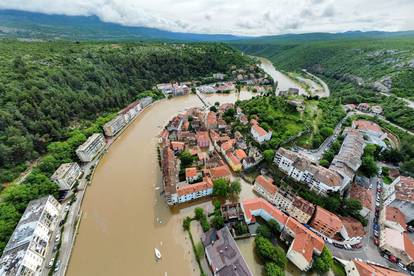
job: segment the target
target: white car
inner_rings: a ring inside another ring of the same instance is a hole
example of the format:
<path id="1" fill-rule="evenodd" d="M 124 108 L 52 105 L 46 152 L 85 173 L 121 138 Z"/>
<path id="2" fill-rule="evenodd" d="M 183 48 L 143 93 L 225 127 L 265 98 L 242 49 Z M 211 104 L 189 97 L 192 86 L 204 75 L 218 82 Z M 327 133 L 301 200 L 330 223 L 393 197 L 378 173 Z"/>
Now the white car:
<path id="1" fill-rule="evenodd" d="M 60 267 L 60 261 L 59 259 L 56 263 L 54 270 L 54 272 L 55 272 L 59 271 Z"/>
<path id="2" fill-rule="evenodd" d="M 65 212 L 68 212 L 69 211 L 71 206 L 70 205 L 66 205 L 66 207 L 64 209 Z"/>
<path id="3" fill-rule="evenodd" d="M 50 269 L 53 265 L 55 258 L 52 258 L 48 264 L 48 266 Z"/>
<path id="4" fill-rule="evenodd" d="M 60 234 L 57 234 L 55 240 L 55 241 L 57 244 L 60 240 Z"/>

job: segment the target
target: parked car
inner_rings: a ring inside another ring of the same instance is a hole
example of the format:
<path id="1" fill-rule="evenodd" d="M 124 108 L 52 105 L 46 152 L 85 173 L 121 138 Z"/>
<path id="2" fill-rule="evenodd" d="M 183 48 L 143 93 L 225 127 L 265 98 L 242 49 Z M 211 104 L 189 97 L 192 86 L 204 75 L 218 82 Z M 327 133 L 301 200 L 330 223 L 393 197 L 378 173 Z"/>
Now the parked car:
<path id="1" fill-rule="evenodd" d="M 333 244 L 334 246 L 338 248 L 344 249 L 344 246 L 340 244 L 334 243 Z"/>
<path id="2" fill-rule="evenodd" d="M 60 226 L 64 225 L 65 221 L 63 220 L 62 219 L 59 223 L 59 227 Z"/>
<path id="3" fill-rule="evenodd" d="M 51 258 L 49 264 L 48 262 L 48 266 L 50 269 L 53 265 L 55 258 Z"/>
<path id="4" fill-rule="evenodd" d="M 374 230 L 378 231 L 379 229 L 379 225 L 376 223 L 375 222 L 373 226 Z"/>
<path id="5" fill-rule="evenodd" d="M 376 230 L 374 230 L 374 235 L 377 239 L 379 236 L 379 232 Z"/>
<path id="6" fill-rule="evenodd" d="M 60 240 L 60 234 L 57 234 L 55 240 L 55 241 L 57 244 Z"/>
<path id="7" fill-rule="evenodd" d="M 376 238 L 374 238 L 374 244 L 377 246 L 379 246 L 379 240 Z"/>
<path id="8" fill-rule="evenodd" d="M 67 212 L 70 210 L 70 205 L 69 204 L 65 206 L 64 211 Z"/>
<path id="9" fill-rule="evenodd" d="M 358 244 L 353 245 L 353 248 L 359 249 L 363 247 L 363 244 L 362 243 L 358 243 Z"/>
<path id="10" fill-rule="evenodd" d="M 388 259 L 389 259 L 389 261 L 393 263 L 397 263 L 397 258 L 395 256 L 391 255 L 390 255 Z"/>
<path id="11" fill-rule="evenodd" d="M 55 272 L 59 271 L 60 267 L 60 261 L 59 259 L 56 263 L 54 270 L 54 272 Z"/>

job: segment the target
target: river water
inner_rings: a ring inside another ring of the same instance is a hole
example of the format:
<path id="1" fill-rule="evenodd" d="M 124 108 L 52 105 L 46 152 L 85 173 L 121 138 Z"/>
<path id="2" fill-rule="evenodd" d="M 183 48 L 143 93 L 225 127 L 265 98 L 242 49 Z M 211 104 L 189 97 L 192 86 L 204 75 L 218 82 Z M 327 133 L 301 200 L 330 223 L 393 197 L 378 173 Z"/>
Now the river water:
<path id="1" fill-rule="evenodd" d="M 157 156 L 157 136 L 170 118 L 190 107 L 203 106 L 197 95 L 188 95 L 158 102 L 144 111 L 112 145 L 98 164 L 90 186 L 87 191 L 82 205 L 83 215 L 78 234 L 68 268 L 67 275 L 73 276 L 90 275 L 140 275 L 144 276 L 161 275 L 177 276 L 198 275 L 198 271 L 187 235 L 182 230 L 182 219 L 187 215 L 193 215 L 193 208 L 171 209 L 165 204 L 156 187 L 161 186 L 161 176 Z M 240 93 L 206 95 L 208 101 L 224 103 L 252 98 L 253 94 L 245 90 Z M 156 262 L 154 256 L 154 247 L 161 249 L 162 261 Z M 252 254 L 252 247 L 242 246 L 243 254 Z M 251 270 L 257 271 L 261 268 L 250 259 L 249 266 L 257 266 Z M 252 191 L 245 191 L 241 193 L 250 195 Z M 277 79 L 281 85 L 283 79 Z"/>

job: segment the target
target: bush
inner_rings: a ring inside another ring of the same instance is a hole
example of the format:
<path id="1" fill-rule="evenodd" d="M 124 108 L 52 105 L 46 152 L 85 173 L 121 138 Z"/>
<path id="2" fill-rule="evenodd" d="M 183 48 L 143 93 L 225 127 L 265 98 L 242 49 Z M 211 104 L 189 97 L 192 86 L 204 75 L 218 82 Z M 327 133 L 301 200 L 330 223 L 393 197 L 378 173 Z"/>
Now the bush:
<path id="1" fill-rule="evenodd" d="M 322 158 L 319 162 L 320 165 L 326 168 L 328 168 L 330 166 L 330 162 L 327 160 L 323 159 Z"/>
<path id="2" fill-rule="evenodd" d="M 322 274 L 328 272 L 331 268 L 333 264 L 333 259 L 332 254 L 326 246 L 325 246 L 320 256 L 316 257 L 316 258 L 313 264 L 313 269 L 319 273 Z"/>
<path id="3" fill-rule="evenodd" d="M 195 219 L 197 220 L 201 220 L 204 216 L 205 218 L 204 211 L 202 208 L 198 207 L 197 208 L 196 207 L 194 211 L 195 213 Z"/>
<path id="4" fill-rule="evenodd" d="M 248 233 L 249 232 L 248 227 L 245 223 L 241 222 L 239 222 L 235 227 L 236 234 L 239 235 L 243 235 Z"/>
<path id="5" fill-rule="evenodd" d="M 265 272 L 265 276 L 284 276 L 285 274 L 283 269 L 282 269 L 276 264 L 272 262 L 267 262 L 269 263 L 266 263 L 264 268 Z"/>
<path id="6" fill-rule="evenodd" d="M 278 266 L 283 269 L 284 269 L 287 263 L 286 254 L 284 250 L 279 246 L 274 246 L 271 241 L 261 236 L 257 236 L 255 239 L 255 250 L 259 257 L 265 262 L 273 262 Z"/>
<path id="7" fill-rule="evenodd" d="M 212 218 L 211 223 L 211 225 L 217 230 L 221 229 L 224 225 L 224 218 L 220 215 L 216 215 Z"/>
<path id="8" fill-rule="evenodd" d="M 185 231 L 189 231 L 192 219 L 191 218 L 187 216 L 183 221 L 183 228 Z"/>
<path id="9" fill-rule="evenodd" d="M 203 216 L 200 220 L 200 223 L 203 230 L 203 232 L 207 232 L 210 228 L 210 225 L 206 217 L 207 216 Z"/>
<path id="10" fill-rule="evenodd" d="M 256 230 L 256 234 L 259 236 L 269 239 L 271 238 L 271 231 L 269 227 L 265 224 L 262 224 L 261 226 L 260 224 Z"/>

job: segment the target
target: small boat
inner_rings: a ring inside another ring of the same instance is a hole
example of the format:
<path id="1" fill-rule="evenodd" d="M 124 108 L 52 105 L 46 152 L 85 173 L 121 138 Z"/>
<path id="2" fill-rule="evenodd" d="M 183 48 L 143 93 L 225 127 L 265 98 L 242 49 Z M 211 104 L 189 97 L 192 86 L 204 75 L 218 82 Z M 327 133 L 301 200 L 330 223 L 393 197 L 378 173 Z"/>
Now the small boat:
<path id="1" fill-rule="evenodd" d="M 155 255 L 158 260 L 161 259 L 162 255 L 161 257 L 161 252 L 156 248 L 154 248 L 155 254 Z"/>

